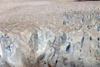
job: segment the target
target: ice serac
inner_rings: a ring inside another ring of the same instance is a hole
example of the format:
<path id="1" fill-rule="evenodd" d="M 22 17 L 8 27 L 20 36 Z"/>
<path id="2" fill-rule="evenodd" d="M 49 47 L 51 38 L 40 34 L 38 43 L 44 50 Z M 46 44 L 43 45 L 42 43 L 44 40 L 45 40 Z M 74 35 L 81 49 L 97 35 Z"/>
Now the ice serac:
<path id="1" fill-rule="evenodd" d="M 53 5 L 53 8 L 51 5 L 38 7 L 39 6 L 32 6 L 26 5 L 25 8 L 24 8 L 20 10 L 18 7 L 19 11 L 20 11 L 24 10 L 24 12 L 19 12 L 15 14 L 8 15 L 7 19 L 6 17 L 3 17 L 7 15 L 5 15 L 0 17 L 0 23 L 2 23 L 2 24 L 0 28 L 0 67 L 100 67 L 100 12 L 99 14 L 100 9 L 99 7 L 100 5 L 96 6 L 92 4 L 95 8 L 93 8 L 92 9 L 91 4 L 87 6 L 89 7 L 87 8 L 86 5 L 85 5 L 78 7 L 73 4 L 73 8 L 69 9 L 70 4 L 66 5 L 59 4 Z M 40 10 L 38 13 L 38 9 L 43 9 L 40 13 Z M 50 12 L 48 13 L 44 13 L 48 10 L 50 10 Z M 75 11 L 74 7 L 77 7 Z M 34 12 L 36 12 L 36 15 L 34 15 Z M 2 28 L 2 25 L 3 26 L 5 27 Z M 88 8 L 89 8 L 91 9 L 88 10 Z M 38 19 L 35 18 L 39 17 L 38 18 Z M 13 23 L 11 22 L 12 20 L 13 22 Z M 19 17 L 20 14 L 20 19 Z"/>

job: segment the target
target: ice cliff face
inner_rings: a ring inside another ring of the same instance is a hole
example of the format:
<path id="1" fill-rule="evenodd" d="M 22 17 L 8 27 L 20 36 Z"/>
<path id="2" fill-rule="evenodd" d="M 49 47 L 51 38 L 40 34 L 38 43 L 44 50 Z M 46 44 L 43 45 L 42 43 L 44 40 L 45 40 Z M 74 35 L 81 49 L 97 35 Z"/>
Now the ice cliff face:
<path id="1" fill-rule="evenodd" d="M 100 67 L 100 21 L 100 14 L 97 12 L 86 12 L 74 11 L 76 12 L 69 13 L 65 12 L 61 14 L 54 14 L 56 15 L 52 18 L 49 18 L 50 19 L 52 20 L 53 19 L 52 23 L 43 24 L 36 27 L 31 31 L 27 29 L 26 29 L 18 34 L 16 33 L 9 32 L 7 33 L 0 32 L 0 66 L 3 67 Z M 48 16 L 47 14 L 47 16 L 43 16 L 43 19 L 48 19 Z M 58 20 L 57 22 L 55 21 Z M 52 24 L 53 23 L 55 24 Z"/>

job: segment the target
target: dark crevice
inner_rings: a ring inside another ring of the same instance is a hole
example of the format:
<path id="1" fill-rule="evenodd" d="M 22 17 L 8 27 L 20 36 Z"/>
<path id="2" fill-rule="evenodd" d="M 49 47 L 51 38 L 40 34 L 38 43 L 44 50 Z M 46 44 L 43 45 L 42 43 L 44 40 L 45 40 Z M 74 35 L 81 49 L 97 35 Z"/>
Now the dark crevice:
<path id="1" fill-rule="evenodd" d="M 51 60 L 55 57 L 56 51 L 57 50 L 55 50 L 53 55 L 51 59 Z"/>
<path id="2" fill-rule="evenodd" d="M 81 42 L 81 49 L 83 46 L 84 41 L 84 37 L 83 35 Z"/>
<path id="3" fill-rule="evenodd" d="M 71 45 L 71 44 L 70 42 L 66 49 L 67 52 L 69 52 Z"/>
<path id="4" fill-rule="evenodd" d="M 92 40 L 92 37 L 90 35 L 90 40 Z"/>

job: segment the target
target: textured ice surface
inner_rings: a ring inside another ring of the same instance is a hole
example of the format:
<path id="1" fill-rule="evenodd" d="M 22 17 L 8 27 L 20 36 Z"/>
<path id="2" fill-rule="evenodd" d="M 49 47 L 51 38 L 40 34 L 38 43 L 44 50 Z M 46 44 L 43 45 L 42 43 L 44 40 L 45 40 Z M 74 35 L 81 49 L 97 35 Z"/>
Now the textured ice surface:
<path id="1" fill-rule="evenodd" d="M 2 30 L 0 33 L 0 67 L 100 67 L 100 13 L 95 11 L 92 12 L 92 9 L 90 12 L 82 11 L 74 11 L 64 12 L 67 10 L 64 10 L 65 11 L 61 13 L 57 12 L 52 13 L 54 14 L 42 16 L 42 18 L 38 18 L 39 20 L 41 19 L 41 23 L 40 21 L 38 22 L 34 21 L 33 24 L 29 23 L 32 21 L 28 22 L 26 22 L 30 24 L 30 27 L 25 28 L 24 30 L 17 33 L 9 32 L 4 33 Z M 12 26 L 15 31 L 17 23 L 14 28 L 13 26 Z M 8 27 L 8 29 L 9 29 L 11 30 L 12 29 Z M 10 23 L 11 20 L 8 19 Z M 35 25 L 35 22 L 37 26 L 33 26 Z M 25 23 L 25 20 L 21 20 L 24 21 Z M 17 26 L 20 27 L 21 25 Z M 22 27 L 24 27 L 23 24 Z M 39 16 L 38 13 L 37 15 Z M 25 15 L 28 16 L 30 15 Z M 12 20 L 14 21 L 13 18 Z M 61 9 L 63 10 L 63 8 Z M 28 14 L 27 12 L 26 14 Z M 26 25 L 28 25 L 27 23 Z M 42 21 L 43 20 L 45 21 Z M 31 27 L 32 26 L 34 27 Z"/>

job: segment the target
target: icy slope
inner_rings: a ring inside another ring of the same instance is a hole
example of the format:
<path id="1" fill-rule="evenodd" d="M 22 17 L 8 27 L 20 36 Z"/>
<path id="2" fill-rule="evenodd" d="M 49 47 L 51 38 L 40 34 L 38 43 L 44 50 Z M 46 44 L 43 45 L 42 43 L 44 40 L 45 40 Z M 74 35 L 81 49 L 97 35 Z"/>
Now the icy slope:
<path id="1" fill-rule="evenodd" d="M 25 3 L 23 6 L 19 4 L 16 4 L 16 6 L 9 6 L 12 4 L 10 4 L 4 8 L 1 7 L 0 18 L 0 63 L 0 67 L 100 67 L 100 15 L 99 10 L 100 10 L 99 6 L 100 6 L 99 4 L 81 4 L 81 3 L 77 5 L 77 3 L 67 4 L 51 4 L 48 5 L 34 6 L 31 2 L 30 5 Z"/>

